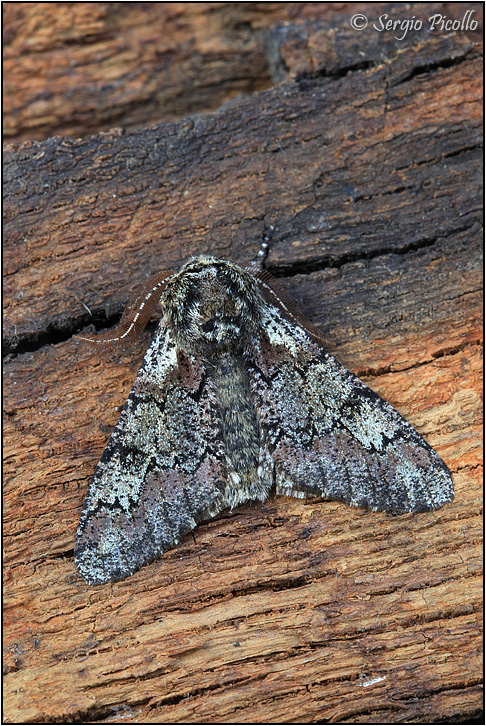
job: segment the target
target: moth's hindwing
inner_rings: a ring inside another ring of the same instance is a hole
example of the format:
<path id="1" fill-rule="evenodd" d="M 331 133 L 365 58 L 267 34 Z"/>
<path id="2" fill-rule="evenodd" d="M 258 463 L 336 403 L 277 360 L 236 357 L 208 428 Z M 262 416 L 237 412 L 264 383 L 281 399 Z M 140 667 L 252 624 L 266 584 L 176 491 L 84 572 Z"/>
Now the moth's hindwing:
<path id="1" fill-rule="evenodd" d="M 261 339 L 252 347 L 250 375 L 260 422 L 275 464 L 277 493 L 296 496 L 314 496 L 343 501 L 351 505 L 394 513 L 415 512 L 437 509 L 453 499 L 454 494 L 451 476 L 444 462 L 405 419 L 392 407 L 324 351 L 301 327 L 286 319 L 276 307 L 268 306 Z"/>

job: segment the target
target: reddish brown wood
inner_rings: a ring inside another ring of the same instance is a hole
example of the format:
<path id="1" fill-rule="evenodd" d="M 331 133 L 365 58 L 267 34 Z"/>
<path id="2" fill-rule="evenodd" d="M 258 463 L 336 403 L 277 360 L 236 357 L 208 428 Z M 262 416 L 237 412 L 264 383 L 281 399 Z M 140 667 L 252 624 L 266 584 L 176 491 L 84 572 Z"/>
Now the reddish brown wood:
<path id="1" fill-rule="evenodd" d="M 3 129 L 5 137 L 17 142 L 28 139 L 43 139 L 54 135 L 81 136 L 118 126 L 134 128 L 215 108 L 221 104 L 238 102 L 244 96 L 271 85 L 270 75 L 276 51 L 284 62 L 275 78 L 297 70 L 338 71 L 354 57 L 355 66 L 364 66 L 370 36 L 372 44 L 379 37 L 381 47 L 397 45 L 394 33 L 359 34 L 359 43 L 349 20 L 357 12 L 367 12 L 371 23 L 384 14 L 395 19 L 400 6 L 393 3 L 335 3 L 303 2 L 245 3 L 155 3 L 11 2 L 3 5 L 4 51 L 3 57 L 4 85 Z M 483 8 L 481 3 L 470 3 L 465 10 L 461 3 L 443 3 L 414 4 L 407 9 L 408 17 L 422 18 L 428 30 L 427 19 L 436 13 L 449 20 L 463 20 L 466 10 L 472 10 L 473 16 L 461 32 L 462 37 L 481 39 Z M 277 49 L 275 45 L 275 35 L 285 41 Z M 472 21 L 479 23 L 475 31 L 471 29 Z"/>
<path id="2" fill-rule="evenodd" d="M 118 126 L 133 128 L 215 108 L 221 104 L 271 85 L 269 71 L 260 34 L 266 28 L 278 22 L 329 15 L 328 3 L 190 3 L 85 2 L 29 3 L 14 2 L 4 4 L 4 135 L 16 141 L 46 138 L 54 134 L 80 136 Z"/>

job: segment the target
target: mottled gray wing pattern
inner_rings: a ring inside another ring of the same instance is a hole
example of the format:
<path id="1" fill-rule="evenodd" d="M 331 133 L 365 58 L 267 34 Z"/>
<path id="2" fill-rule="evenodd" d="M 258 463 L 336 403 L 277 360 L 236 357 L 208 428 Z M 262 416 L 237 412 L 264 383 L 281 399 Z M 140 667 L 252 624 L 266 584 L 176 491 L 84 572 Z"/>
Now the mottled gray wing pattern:
<path id="1" fill-rule="evenodd" d="M 275 306 L 268 306 L 262 339 L 249 351 L 249 373 L 260 422 L 275 463 L 277 493 L 296 496 L 321 496 L 327 499 L 340 500 L 355 506 L 395 513 L 413 512 L 437 509 L 453 499 L 454 494 L 451 476 L 444 462 L 398 412 L 341 365 L 298 325 L 287 320 Z"/>
<path id="2" fill-rule="evenodd" d="M 227 460 L 222 441 L 218 410 L 212 382 L 205 374 L 204 366 L 199 358 L 178 352 L 172 334 L 161 325 L 145 357 L 120 418 L 94 474 L 84 504 L 77 532 L 75 548 L 75 562 L 80 573 L 89 583 L 99 583 L 123 579 L 170 548 L 200 521 L 214 515 L 226 506 L 225 491 L 228 475 Z"/>

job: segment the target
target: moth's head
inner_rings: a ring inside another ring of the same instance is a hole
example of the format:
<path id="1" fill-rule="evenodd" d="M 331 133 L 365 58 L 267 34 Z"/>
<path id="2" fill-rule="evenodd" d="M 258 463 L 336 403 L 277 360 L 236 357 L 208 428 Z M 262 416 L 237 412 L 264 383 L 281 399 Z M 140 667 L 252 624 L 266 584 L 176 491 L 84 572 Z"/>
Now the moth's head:
<path id="1" fill-rule="evenodd" d="M 201 354 L 205 357 L 210 358 L 224 351 L 237 351 L 242 349 L 250 336 L 255 334 L 261 326 L 261 321 L 264 302 L 255 280 L 251 274 L 232 263 L 208 256 L 199 256 L 190 260 L 175 274 L 168 281 L 161 300 L 166 322 L 171 328 L 178 345 L 188 352 Z"/>

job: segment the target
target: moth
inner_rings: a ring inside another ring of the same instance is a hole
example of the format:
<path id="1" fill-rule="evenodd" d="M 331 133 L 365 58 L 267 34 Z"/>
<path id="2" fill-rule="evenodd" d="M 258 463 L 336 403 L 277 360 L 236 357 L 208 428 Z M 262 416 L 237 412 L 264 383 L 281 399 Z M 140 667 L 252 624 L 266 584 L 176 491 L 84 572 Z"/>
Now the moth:
<path id="1" fill-rule="evenodd" d="M 269 243 L 265 242 L 257 260 L 244 269 L 233 263 L 207 255 L 191 258 L 178 272 L 155 275 L 132 297 L 115 332 L 83 339 L 105 347 L 133 341 L 146 324 L 160 300 L 163 315 L 116 426 L 94 474 L 82 510 L 75 543 L 75 561 L 79 572 L 89 584 L 122 580 L 172 547 L 199 523 L 249 500 L 266 500 L 273 487 L 277 495 L 322 498 L 395 514 L 435 510 L 454 499 L 452 476 L 441 458 L 401 415 L 324 350 L 318 331 L 303 316 L 289 297 L 279 291 L 263 263 Z"/>

